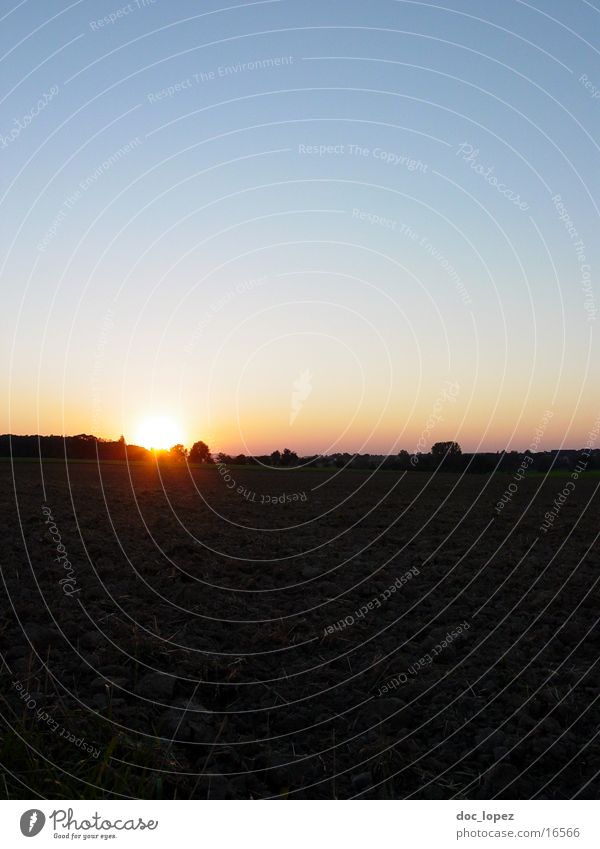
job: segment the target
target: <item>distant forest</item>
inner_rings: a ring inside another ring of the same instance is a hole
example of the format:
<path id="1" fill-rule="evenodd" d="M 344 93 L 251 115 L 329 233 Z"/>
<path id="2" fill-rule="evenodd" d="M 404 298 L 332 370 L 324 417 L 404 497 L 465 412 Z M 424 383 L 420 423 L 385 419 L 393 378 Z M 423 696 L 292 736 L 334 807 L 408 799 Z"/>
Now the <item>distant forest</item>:
<path id="1" fill-rule="evenodd" d="M 286 467 L 309 466 L 323 468 L 348 468 L 365 470 L 432 471 L 437 469 L 454 472 L 487 473 L 494 471 L 523 473 L 527 471 L 572 470 L 579 465 L 587 471 L 600 468 L 600 449 L 589 448 L 532 452 L 508 451 L 476 453 L 463 453 L 456 442 L 436 442 L 428 453 L 411 454 L 404 450 L 394 455 L 335 453 L 327 455 L 300 456 L 289 448 L 266 455 L 255 456 L 218 454 L 214 456 L 205 442 L 197 441 L 188 452 L 183 445 L 175 445 L 170 450 L 150 451 L 143 447 L 127 444 L 122 436 L 118 441 L 105 440 L 91 435 L 82 434 L 74 436 L 0 436 L 0 457 L 116 461 L 156 461 L 172 463 L 231 465 L 252 465 Z"/>

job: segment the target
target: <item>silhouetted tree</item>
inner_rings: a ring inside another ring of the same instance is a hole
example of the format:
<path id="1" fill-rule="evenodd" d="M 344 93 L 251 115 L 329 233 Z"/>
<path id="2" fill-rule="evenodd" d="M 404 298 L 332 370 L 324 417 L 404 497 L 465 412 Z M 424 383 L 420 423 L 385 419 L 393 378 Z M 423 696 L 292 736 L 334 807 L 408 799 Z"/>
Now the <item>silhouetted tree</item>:
<path id="1" fill-rule="evenodd" d="M 272 465 L 280 465 L 281 457 L 281 453 L 277 450 L 275 450 L 270 456 L 270 460 Z"/>
<path id="2" fill-rule="evenodd" d="M 187 456 L 187 452 L 182 444 L 175 444 L 169 451 L 169 459 L 175 462 L 184 462 Z"/>
<path id="3" fill-rule="evenodd" d="M 280 465 L 287 466 L 296 465 L 298 461 L 298 455 L 294 452 L 289 449 L 290 448 L 285 448 L 280 458 Z"/>
<path id="4" fill-rule="evenodd" d="M 466 455 L 462 455 L 468 465 L 466 467 L 469 472 L 473 474 L 487 474 L 493 471 L 497 464 L 496 455 L 485 453 L 480 454 Z"/>
<path id="5" fill-rule="evenodd" d="M 322 459 L 320 455 L 310 455 L 302 458 L 301 463 L 307 466 L 314 467 L 318 466 L 321 460 Z"/>
<path id="6" fill-rule="evenodd" d="M 129 444 L 125 446 L 127 459 L 130 461 L 147 461 L 151 459 L 151 454 L 145 447 Z"/>
<path id="7" fill-rule="evenodd" d="M 189 453 L 188 457 L 189 463 L 213 463 L 209 447 L 206 443 L 200 440 L 194 443 Z"/>
<path id="8" fill-rule="evenodd" d="M 453 441 L 448 441 L 444 442 L 438 442 L 432 445 L 431 452 L 433 456 L 442 457 L 446 455 L 453 456 L 461 455 L 462 451 L 459 444 Z"/>
<path id="9" fill-rule="evenodd" d="M 534 466 L 535 470 L 541 472 L 546 472 L 552 469 L 555 458 L 555 452 L 551 451 L 546 452 L 536 452 Z"/>
<path id="10" fill-rule="evenodd" d="M 409 452 L 403 449 L 398 452 L 398 465 L 399 469 L 404 470 L 408 470 L 410 467 L 410 457 Z"/>

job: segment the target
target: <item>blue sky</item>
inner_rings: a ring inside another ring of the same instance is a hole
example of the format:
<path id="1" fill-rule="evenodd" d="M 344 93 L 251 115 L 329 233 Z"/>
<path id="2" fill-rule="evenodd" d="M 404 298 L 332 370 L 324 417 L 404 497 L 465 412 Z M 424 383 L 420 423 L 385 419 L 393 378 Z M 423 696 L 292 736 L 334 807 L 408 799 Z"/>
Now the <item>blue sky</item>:
<path id="1" fill-rule="evenodd" d="M 600 11 L 582 0 L 528 3 L 278 2 L 238 4 L 134 1 L 2 5 L 0 36 L 3 70 L 0 121 L 2 227 L 2 349 L 3 432 L 90 432 L 132 439 L 144 416 L 169 415 L 179 423 L 186 442 L 205 437 L 215 449 L 259 451 L 286 444 L 301 451 L 412 449 L 449 380 L 461 388 L 436 423 L 430 439 L 457 438 L 466 449 L 526 448 L 546 408 L 554 413 L 541 447 L 582 446 L 598 412 L 597 304 L 600 90 L 599 49 Z M 290 406 L 295 380 L 310 372 L 301 411 L 290 425 Z"/>

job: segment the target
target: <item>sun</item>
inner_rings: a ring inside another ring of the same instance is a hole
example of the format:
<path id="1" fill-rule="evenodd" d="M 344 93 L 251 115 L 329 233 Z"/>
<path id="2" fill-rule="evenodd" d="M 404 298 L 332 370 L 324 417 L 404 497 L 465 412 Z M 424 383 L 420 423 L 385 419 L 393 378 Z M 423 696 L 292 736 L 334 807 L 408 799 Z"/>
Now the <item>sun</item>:
<path id="1" fill-rule="evenodd" d="M 155 416 L 143 419 L 140 424 L 136 433 L 135 439 L 135 443 L 148 449 L 163 450 L 168 449 L 176 444 L 184 442 L 181 429 L 175 420 L 167 416 Z"/>

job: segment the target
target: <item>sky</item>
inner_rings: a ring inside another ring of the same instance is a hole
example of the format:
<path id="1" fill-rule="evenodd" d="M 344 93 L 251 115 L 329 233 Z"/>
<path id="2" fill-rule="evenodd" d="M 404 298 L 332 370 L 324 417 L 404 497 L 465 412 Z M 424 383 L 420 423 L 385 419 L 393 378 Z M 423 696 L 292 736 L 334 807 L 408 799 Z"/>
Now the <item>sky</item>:
<path id="1" fill-rule="evenodd" d="M 0 234 L 1 433 L 88 433 L 135 442 L 148 419 L 167 418 L 186 445 L 203 438 L 214 451 L 260 453 L 287 446 L 299 452 L 392 452 L 454 438 L 466 451 L 584 446 L 600 410 L 599 304 L 600 9 L 585 0 L 407 2 L 403 0 L 231 3 L 152 0 L 36 3 L 0 3 L 0 199 L 3 224 Z"/>

